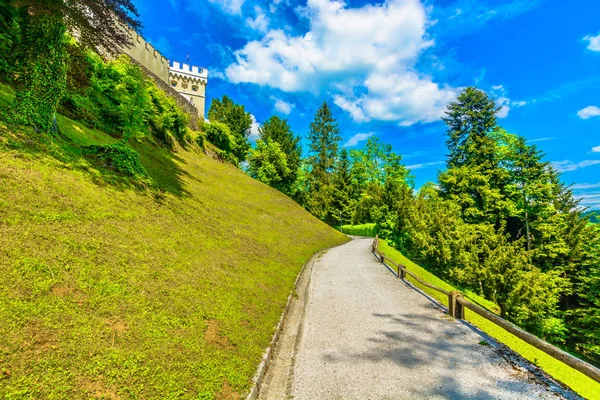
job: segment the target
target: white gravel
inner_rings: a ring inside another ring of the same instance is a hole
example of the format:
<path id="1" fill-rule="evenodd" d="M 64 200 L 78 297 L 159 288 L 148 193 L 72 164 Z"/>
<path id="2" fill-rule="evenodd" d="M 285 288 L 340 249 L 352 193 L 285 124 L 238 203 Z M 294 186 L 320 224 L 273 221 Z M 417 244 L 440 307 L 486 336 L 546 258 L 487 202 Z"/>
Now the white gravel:
<path id="1" fill-rule="evenodd" d="M 450 318 L 425 297 L 396 278 L 381 264 L 376 261 L 369 250 L 371 239 L 356 239 L 351 242 L 328 251 L 315 264 L 311 274 L 304 320 L 294 365 L 291 395 L 297 400 L 340 399 L 520 399 L 561 398 L 533 380 L 529 374 L 513 367 L 490 347 L 478 344 L 483 338 L 466 325 Z"/>

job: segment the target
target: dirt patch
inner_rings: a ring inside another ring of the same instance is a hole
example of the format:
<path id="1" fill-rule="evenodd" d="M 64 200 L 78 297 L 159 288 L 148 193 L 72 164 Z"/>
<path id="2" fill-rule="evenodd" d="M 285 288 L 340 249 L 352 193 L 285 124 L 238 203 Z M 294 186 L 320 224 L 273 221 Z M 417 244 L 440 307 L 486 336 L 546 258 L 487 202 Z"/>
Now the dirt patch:
<path id="1" fill-rule="evenodd" d="M 219 324 L 217 320 L 206 320 L 207 328 L 204 337 L 207 342 L 211 344 L 217 345 L 228 348 L 232 346 L 231 345 L 228 339 L 220 334 Z"/>
<path id="2" fill-rule="evenodd" d="M 126 332 L 128 328 L 127 324 L 123 321 L 120 319 L 114 318 L 113 318 L 105 320 L 106 324 L 110 327 L 110 329 L 118 334 L 122 334 Z"/>
<path id="3" fill-rule="evenodd" d="M 87 393 L 91 398 L 99 399 L 120 400 L 122 398 L 116 393 L 116 388 L 107 385 L 101 381 L 95 381 L 85 380 L 80 384 Z"/>
<path id="4" fill-rule="evenodd" d="M 240 399 L 240 395 L 232 389 L 228 381 L 225 381 L 221 390 L 216 396 L 216 400 L 238 400 Z"/>

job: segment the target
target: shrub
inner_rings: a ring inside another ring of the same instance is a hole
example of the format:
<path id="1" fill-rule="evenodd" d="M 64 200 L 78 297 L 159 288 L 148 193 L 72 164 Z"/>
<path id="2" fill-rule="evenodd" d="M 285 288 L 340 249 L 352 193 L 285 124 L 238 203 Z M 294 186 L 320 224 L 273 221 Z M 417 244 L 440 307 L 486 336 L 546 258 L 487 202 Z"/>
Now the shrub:
<path id="1" fill-rule="evenodd" d="M 344 225 L 341 227 L 341 231 L 346 234 L 350 235 L 361 236 L 374 237 L 378 232 L 378 228 L 377 224 L 373 223 L 367 223 L 369 224 L 355 225 Z"/>
<path id="2" fill-rule="evenodd" d="M 101 159 L 105 161 L 109 168 L 129 176 L 136 177 L 140 177 L 144 178 L 148 177 L 147 172 L 140 161 L 140 157 L 138 152 L 122 144 L 112 144 L 114 145 L 91 146 L 92 151 Z"/>
<path id="3" fill-rule="evenodd" d="M 229 126 L 223 123 L 212 121 L 202 123 L 202 130 L 206 135 L 207 140 L 227 154 L 231 154 L 235 146 L 235 140 L 232 135 Z M 236 160 L 236 164 L 238 159 L 232 158 Z"/>

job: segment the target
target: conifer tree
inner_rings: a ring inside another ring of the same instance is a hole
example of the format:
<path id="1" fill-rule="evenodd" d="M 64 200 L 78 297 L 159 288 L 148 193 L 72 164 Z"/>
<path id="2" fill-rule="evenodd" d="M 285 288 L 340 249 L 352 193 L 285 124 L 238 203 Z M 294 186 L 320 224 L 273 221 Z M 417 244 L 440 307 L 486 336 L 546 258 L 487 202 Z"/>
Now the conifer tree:
<path id="1" fill-rule="evenodd" d="M 332 179 L 334 168 L 338 155 L 338 147 L 341 139 L 338 125 L 327 102 L 324 102 L 316 112 L 313 122 L 311 122 L 308 136 L 309 144 L 308 171 L 307 182 L 308 186 L 307 205 L 309 211 L 314 215 L 330 224 L 334 224 L 335 220 L 331 213 L 331 206 L 333 195 Z"/>

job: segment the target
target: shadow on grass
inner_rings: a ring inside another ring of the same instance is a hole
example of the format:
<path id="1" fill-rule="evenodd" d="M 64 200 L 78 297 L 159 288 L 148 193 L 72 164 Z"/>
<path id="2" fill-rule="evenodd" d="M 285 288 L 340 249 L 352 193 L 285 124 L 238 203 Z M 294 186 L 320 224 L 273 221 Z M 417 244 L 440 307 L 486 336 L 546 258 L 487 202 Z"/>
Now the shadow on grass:
<path id="1" fill-rule="evenodd" d="M 191 196 L 186 189 L 183 178 L 190 175 L 180 167 L 186 162 L 170 150 L 145 140 L 140 143 L 128 144 L 140 154 L 140 161 L 148 173 L 149 180 L 126 176 L 108 167 L 105 162 L 94 155 L 89 148 L 93 145 L 104 145 L 117 143 L 120 141 L 101 132 L 95 131 L 85 127 L 81 124 L 63 117 L 59 117 L 59 132 L 53 134 L 37 132 L 31 127 L 7 125 L 0 116 L 0 148 L 17 151 L 21 154 L 35 159 L 50 157 L 62 163 L 72 169 L 84 172 L 90 175 L 95 183 L 99 185 L 109 185 L 119 190 L 136 190 L 150 194 L 158 201 L 162 201 L 166 192 L 180 198 Z M 7 115 L 8 105 L 0 104 L 0 112 L 2 116 Z"/>

